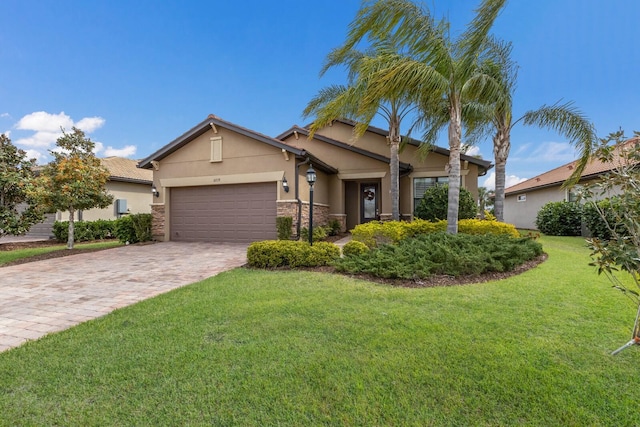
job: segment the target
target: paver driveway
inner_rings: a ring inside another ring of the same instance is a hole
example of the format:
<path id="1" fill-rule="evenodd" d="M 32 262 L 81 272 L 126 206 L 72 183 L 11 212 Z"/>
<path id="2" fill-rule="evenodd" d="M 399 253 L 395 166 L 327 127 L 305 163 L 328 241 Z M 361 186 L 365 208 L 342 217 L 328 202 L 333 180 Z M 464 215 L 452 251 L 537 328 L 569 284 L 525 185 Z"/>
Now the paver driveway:
<path id="1" fill-rule="evenodd" d="M 114 310 L 200 280 L 246 263 L 246 245 L 166 242 L 147 245 L 135 245 L 0 268 L 0 352 L 16 346 L 27 340 L 38 338 L 48 333 L 62 330 L 77 324 L 106 314 Z"/>

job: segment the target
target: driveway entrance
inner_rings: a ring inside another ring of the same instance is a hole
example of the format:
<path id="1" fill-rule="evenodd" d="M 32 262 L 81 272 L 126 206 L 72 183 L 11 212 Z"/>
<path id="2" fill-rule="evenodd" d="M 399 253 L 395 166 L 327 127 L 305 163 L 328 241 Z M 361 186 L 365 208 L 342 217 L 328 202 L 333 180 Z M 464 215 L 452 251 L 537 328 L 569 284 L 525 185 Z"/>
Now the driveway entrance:
<path id="1" fill-rule="evenodd" d="M 102 316 L 120 307 L 124 307 L 245 264 L 247 245 L 237 244 L 191 243 L 166 242 L 146 245 L 135 245 L 0 268 L 0 352 L 14 347 L 30 339 L 36 339 L 48 333 L 63 330 L 82 322 Z"/>

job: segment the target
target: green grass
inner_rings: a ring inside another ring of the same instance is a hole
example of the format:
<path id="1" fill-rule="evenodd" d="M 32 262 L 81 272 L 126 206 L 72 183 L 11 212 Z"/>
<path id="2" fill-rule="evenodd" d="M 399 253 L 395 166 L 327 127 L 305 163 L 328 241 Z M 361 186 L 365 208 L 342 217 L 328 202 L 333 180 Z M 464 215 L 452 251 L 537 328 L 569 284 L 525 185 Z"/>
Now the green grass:
<path id="1" fill-rule="evenodd" d="M 118 311 L 109 315 L 0 354 L 0 425 L 230 425 L 253 426 L 278 425 L 536 425 L 637 425 L 637 397 L 640 379 L 636 373 L 640 349 L 632 348 L 613 358 L 609 353 L 629 339 L 635 309 L 588 265 L 588 251 L 580 238 L 545 237 L 541 240 L 550 258 L 535 269 L 503 281 L 457 287 L 418 289 L 397 288 L 320 273 L 235 270 Z"/>
<path id="2" fill-rule="evenodd" d="M 7 263 L 21 259 L 39 255 L 41 254 L 58 251 L 67 251 L 65 243 L 60 245 L 23 249 L 8 251 L 0 251 L 0 266 Z M 120 246 L 123 244 L 116 240 L 108 241 L 90 243 L 78 243 L 74 244 L 74 249 L 102 249 Z"/>

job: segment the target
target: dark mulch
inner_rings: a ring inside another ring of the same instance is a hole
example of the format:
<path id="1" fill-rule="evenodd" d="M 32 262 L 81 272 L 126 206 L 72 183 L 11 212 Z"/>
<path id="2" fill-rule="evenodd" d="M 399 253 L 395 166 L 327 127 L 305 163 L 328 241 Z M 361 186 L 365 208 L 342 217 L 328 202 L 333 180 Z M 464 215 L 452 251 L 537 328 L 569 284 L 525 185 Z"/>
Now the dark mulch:
<path id="1" fill-rule="evenodd" d="M 0 265 L 0 268 L 12 265 L 22 264 L 49 259 L 64 257 L 81 253 L 86 253 L 100 251 L 109 249 L 111 248 L 81 248 L 75 247 L 72 249 L 64 249 L 58 250 L 23 258 Z M 0 244 L 0 251 L 9 251 L 23 249 L 38 248 L 63 245 L 66 243 L 61 243 L 55 240 L 47 240 L 45 241 L 23 242 L 18 242 L 4 243 Z"/>

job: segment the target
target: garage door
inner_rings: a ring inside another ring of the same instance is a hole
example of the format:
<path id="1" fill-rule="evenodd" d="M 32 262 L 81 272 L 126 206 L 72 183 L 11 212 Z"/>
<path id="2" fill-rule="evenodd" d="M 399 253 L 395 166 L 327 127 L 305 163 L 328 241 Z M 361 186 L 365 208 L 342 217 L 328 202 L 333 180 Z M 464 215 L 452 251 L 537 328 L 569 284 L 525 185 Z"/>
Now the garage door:
<path id="1" fill-rule="evenodd" d="M 245 243 L 276 238 L 276 182 L 266 183 L 171 188 L 170 225 L 171 240 L 182 241 L 233 242 Z"/>

